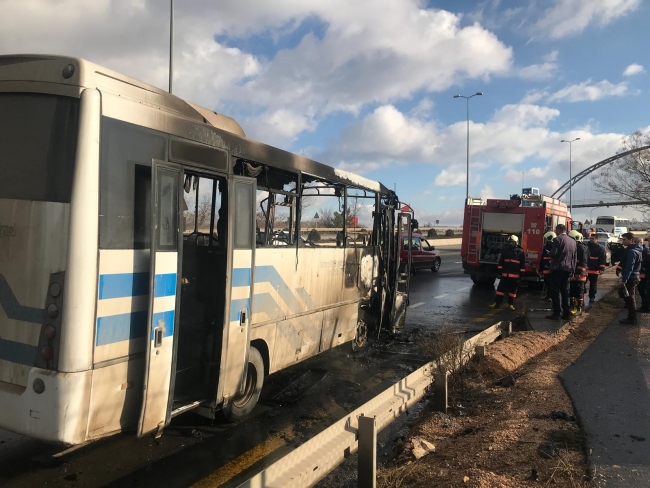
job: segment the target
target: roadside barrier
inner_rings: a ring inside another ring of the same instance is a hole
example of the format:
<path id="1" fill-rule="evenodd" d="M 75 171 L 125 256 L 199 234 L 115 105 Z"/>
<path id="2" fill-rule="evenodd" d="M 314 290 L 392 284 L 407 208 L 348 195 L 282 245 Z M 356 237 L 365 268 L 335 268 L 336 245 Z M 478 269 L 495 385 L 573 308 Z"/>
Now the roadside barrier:
<path id="1" fill-rule="evenodd" d="M 299 447 L 242 484 L 237 488 L 296 488 L 313 486 L 351 455 L 358 451 L 358 486 L 362 488 L 375 488 L 376 472 L 376 437 L 378 433 L 424 396 L 434 384 L 434 399 L 436 409 L 443 408 L 440 400 L 444 398 L 444 407 L 446 411 L 447 389 L 447 375 L 437 371 L 435 362 L 430 362 L 404 378 Z M 484 346 L 493 342 L 500 337 L 509 335 L 512 330 L 512 322 L 499 322 L 464 342 L 462 348 L 462 364 L 466 364 L 478 351 L 484 354 Z M 437 363 L 445 364 L 444 356 Z"/>

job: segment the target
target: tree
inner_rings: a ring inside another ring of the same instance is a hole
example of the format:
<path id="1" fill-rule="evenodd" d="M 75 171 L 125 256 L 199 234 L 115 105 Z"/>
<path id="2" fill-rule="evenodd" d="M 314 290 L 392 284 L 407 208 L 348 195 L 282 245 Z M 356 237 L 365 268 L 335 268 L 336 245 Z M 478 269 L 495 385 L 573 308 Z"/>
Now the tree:
<path id="1" fill-rule="evenodd" d="M 323 228 L 329 228 L 334 227 L 333 222 L 334 218 L 332 210 L 326 207 L 320 209 L 318 213 L 319 213 L 320 217 L 320 223 Z"/>
<path id="2" fill-rule="evenodd" d="M 200 199 L 199 203 L 197 215 L 198 227 L 199 231 L 207 229 L 209 230 L 210 225 L 210 221 L 212 206 L 212 201 L 211 196 L 205 195 Z"/>
<path id="3" fill-rule="evenodd" d="M 607 170 L 591 177 L 595 188 L 603 193 L 616 199 L 635 202 L 632 206 L 643 213 L 645 218 L 650 218 L 650 150 L 646 149 L 626 156 L 612 163 Z M 622 152 L 650 145 L 650 132 L 636 131 L 622 141 Z"/>

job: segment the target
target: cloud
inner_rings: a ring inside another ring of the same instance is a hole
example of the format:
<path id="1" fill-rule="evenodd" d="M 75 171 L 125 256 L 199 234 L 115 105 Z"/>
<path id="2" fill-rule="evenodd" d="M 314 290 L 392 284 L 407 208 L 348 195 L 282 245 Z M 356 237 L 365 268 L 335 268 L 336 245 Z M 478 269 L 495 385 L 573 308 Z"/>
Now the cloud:
<path id="1" fill-rule="evenodd" d="M 427 119 L 431 117 L 433 112 L 434 102 L 428 97 L 423 97 L 414 108 L 410 110 L 409 115 L 418 118 L 423 119 Z"/>
<path id="2" fill-rule="evenodd" d="M 577 172 L 616 153 L 620 146 L 623 135 L 615 133 L 598 133 L 588 126 L 565 133 L 555 132 L 548 127 L 562 115 L 556 108 L 530 104 L 508 104 L 497 110 L 492 117 L 483 123 L 470 122 L 470 174 L 472 187 L 482 180 L 511 178 L 520 181 L 520 170 L 516 166 L 530 158 L 536 163 L 526 170 L 526 181 L 532 186 L 542 187 L 546 179 L 551 175 L 563 181 L 568 179 L 568 148 L 560 143 L 561 139 L 582 138 L 578 143 L 573 144 L 573 172 Z M 439 165 L 444 168 L 434 183 L 438 185 L 461 185 L 465 179 L 466 124 L 464 120 L 445 126 L 434 120 L 425 121 L 405 115 L 393 106 L 379 107 L 366 117 L 343 129 L 338 140 L 329 141 L 327 148 L 314 152 L 315 159 L 361 173 L 392 165 L 407 165 L 415 162 Z"/>
<path id="3" fill-rule="evenodd" d="M 568 86 L 552 94 L 548 98 L 549 101 L 564 101 L 569 102 L 594 101 L 609 97 L 622 96 L 628 93 L 628 86 L 627 82 L 623 82 L 614 84 L 606 80 L 594 83 L 590 78 L 584 82 Z"/>
<path id="4" fill-rule="evenodd" d="M 555 192 L 560 186 L 560 182 L 556 179 L 555 178 L 547 181 L 544 185 L 544 189 L 549 195 Z"/>
<path id="5" fill-rule="evenodd" d="M 528 104 L 509 104 L 504 106 L 496 112 L 491 121 L 495 123 L 507 125 L 516 125 L 524 128 L 545 126 L 551 121 L 560 115 L 560 111 L 556 109 L 543 106 Z"/>
<path id="6" fill-rule="evenodd" d="M 479 24 L 461 25 L 461 16 L 444 10 L 424 7 L 420 0 L 406 0 L 394 2 L 323 0 L 306 2 L 253 0 L 243 3 L 236 0 L 213 2 L 187 0 L 176 4 L 175 33 L 175 93 L 184 98 L 239 118 L 260 114 L 271 121 L 276 112 L 287 107 L 305 119 L 280 135 L 291 142 L 300 131 L 310 130 L 328 114 L 339 111 L 356 114 L 368 104 L 387 105 L 419 94 L 441 91 L 469 79 L 484 79 L 511 72 L 512 49 Z M 0 0 L 0 53 L 44 52 L 80 56 L 163 88 L 167 87 L 168 45 L 168 11 L 151 0 L 99 0 L 89 3 L 84 0 L 22 0 Z"/>
<path id="7" fill-rule="evenodd" d="M 243 119 L 242 124 L 246 127 L 246 131 L 247 136 L 254 139 L 261 140 L 268 144 L 273 144 L 278 146 L 289 145 L 293 142 L 299 133 L 305 131 L 314 131 L 317 125 L 314 120 L 293 111 L 285 109 L 278 109 L 261 114 L 254 117 Z"/>
<path id="8" fill-rule="evenodd" d="M 345 162 L 356 159 L 356 155 L 363 155 L 364 161 L 373 161 L 377 164 L 394 161 L 413 162 L 431 161 L 437 144 L 436 137 L 437 130 L 434 123 L 407 116 L 391 105 L 385 105 L 377 108 L 365 118 L 352 124 L 344 129 L 333 153 L 326 158 L 341 156 Z"/>
<path id="9" fill-rule="evenodd" d="M 440 186 L 451 186 L 465 184 L 466 180 L 466 172 L 453 172 L 443 169 L 436 177 L 434 181 L 435 185 Z"/>
<path id="10" fill-rule="evenodd" d="M 548 79 L 554 76 L 558 69 L 557 59 L 558 55 L 558 51 L 553 51 L 543 57 L 544 63 L 530 65 L 516 70 L 516 75 L 527 80 L 541 80 Z"/>
<path id="11" fill-rule="evenodd" d="M 494 192 L 491 186 L 487 185 L 482 189 L 481 189 L 479 193 L 479 197 L 483 200 L 491 199 L 495 197 Z"/>
<path id="12" fill-rule="evenodd" d="M 644 68 L 641 64 L 633 63 L 626 67 L 626 68 L 623 73 L 623 76 L 631 76 L 644 72 Z"/>
<path id="13" fill-rule="evenodd" d="M 514 183 L 520 183 L 522 179 L 522 171 L 524 174 L 525 179 L 537 179 L 542 178 L 546 176 L 550 168 L 548 166 L 544 168 L 540 167 L 534 167 L 526 169 L 522 168 L 519 170 L 511 169 L 506 173 L 505 178 L 508 181 Z"/>
<path id="14" fill-rule="evenodd" d="M 558 39 L 578 34 L 590 25 L 594 24 L 602 27 L 621 17 L 628 15 L 639 7 L 641 0 L 556 0 L 553 6 L 544 10 L 538 20 L 526 29 L 535 35 Z"/>

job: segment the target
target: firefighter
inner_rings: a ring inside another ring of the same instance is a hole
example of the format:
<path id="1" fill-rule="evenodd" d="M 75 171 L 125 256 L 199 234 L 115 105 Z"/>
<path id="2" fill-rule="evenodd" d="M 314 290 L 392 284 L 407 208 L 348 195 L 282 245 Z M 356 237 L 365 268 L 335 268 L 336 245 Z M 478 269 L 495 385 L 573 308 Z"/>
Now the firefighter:
<path id="1" fill-rule="evenodd" d="M 541 299 L 551 301 L 550 286 L 550 266 L 551 260 L 550 251 L 552 247 L 552 242 L 557 236 L 554 232 L 550 231 L 544 234 L 544 245 L 542 255 L 539 266 L 538 274 L 542 276 L 545 284 L 545 292 Z"/>
<path id="2" fill-rule="evenodd" d="M 583 237 L 580 232 L 573 230 L 568 235 L 576 241 L 577 255 L 576 268 L 573 276 L 570 281 L 570 295 L 572 306 L 570 312 L 571 315 L 580 315 L 583 311 L 585 288 L 587 277 L 587 265 L 589 252 L 583 242 Z"/>
<path id="3" fill-rule="evenodd" d="M 597 290 L 597 283 L 599 275 L 603 273 L 606 267 L 606 258 L 605 249 L 598 244 L 598 236 L 593 232 L 590 236 L 588 245 L 589 257 L 587 271 L 589 286 L 589 303 L 594 303 Z"/>
<path id="4" fill-rule="evenodd" d="M 514 303 L 517 293 L 518 282 L 521 274 L 525 272 L 525 254 L 522 248 L 518 246 L 518 237 L 512 234 L 508 239 L 506 247 L 502 250 L 498 266 L 498 269 L 501 274 L 499 283 L 495 298 L 495 302 L 488 307 L 494 309 L 500 307 L 506 293 L 508 294 L 508 298 L 509 310 L 515 311 Z"/>

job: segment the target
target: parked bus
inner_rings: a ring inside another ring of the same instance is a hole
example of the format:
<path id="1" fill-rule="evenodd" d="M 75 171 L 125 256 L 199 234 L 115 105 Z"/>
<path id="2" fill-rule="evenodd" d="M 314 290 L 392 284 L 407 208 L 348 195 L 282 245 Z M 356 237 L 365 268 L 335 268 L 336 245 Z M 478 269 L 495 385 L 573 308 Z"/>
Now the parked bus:
<path id="1" fill-rule="evenodd" d="M 596 228 L 612 234 L 617 237 L 620 237 L 622 234 L 627 232 L 631 225 L 631 222 L 627 219 L 614 216 L 598 216 L 596 219 Z"/>
<path id="2" fill-rule="evenodd" d="M 399 212 L 401 205 L 395 193 L 379 183 L 252 140 L 233 119 L 192 104 L 151 86 L 75 57 L 0 56 L 0 388 L 0 427 L 40 439 L 76 444 L 135 427 L 138 435 L 161 431 L 173 416 L 192 409 L 211 418 L 220 407 L 229 419 L 243 419 L 256 404 L 265 376 L 346 342 L 362 348 L 369 334 L 403 325 L 409 277 L 399 276 L 399 247 L 395 236 L 410 228 L 410 216 Z M 308 240 L 305 213 L 310 204 L 337 210 L 339 228 L 331 243 Z M 369 227 L 361 239 L 349 210 L 359 199 L 373 208 Z"/>

